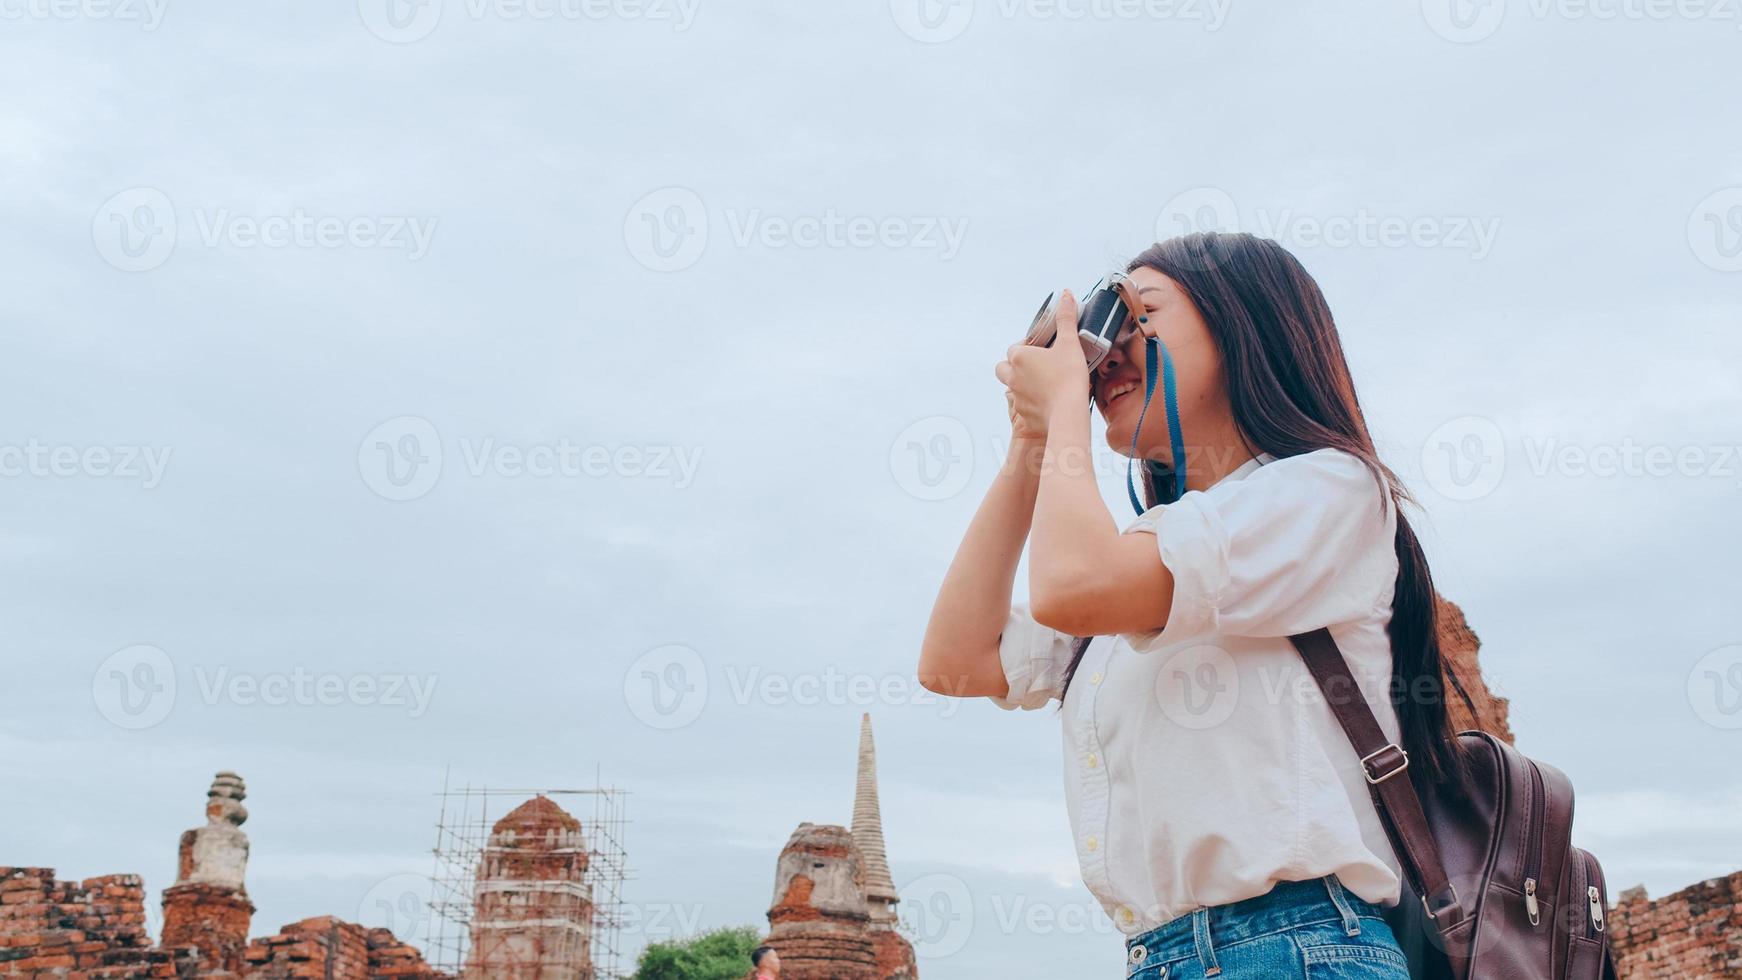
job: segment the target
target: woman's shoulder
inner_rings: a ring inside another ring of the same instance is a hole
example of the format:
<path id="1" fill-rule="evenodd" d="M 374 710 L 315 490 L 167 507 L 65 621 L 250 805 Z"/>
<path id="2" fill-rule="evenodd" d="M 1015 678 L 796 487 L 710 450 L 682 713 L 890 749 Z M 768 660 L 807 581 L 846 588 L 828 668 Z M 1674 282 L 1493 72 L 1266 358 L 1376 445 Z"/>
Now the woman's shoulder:
<path id="1" fill-rule="evenodd" d="M 1267 492 L 1322 497 L 1328 494 L 1375 499 L 1388 494 L 1383 469 L 1370 464 L 1358 455 L 1337 448 L 1324 448 L 1286 457 L 1260 456 L 1261 464 L 1241 481 L 1230 481 L 1211 488 L 1212 492 L 1225 486 L 1230 490 L 1263 488 Z"/>

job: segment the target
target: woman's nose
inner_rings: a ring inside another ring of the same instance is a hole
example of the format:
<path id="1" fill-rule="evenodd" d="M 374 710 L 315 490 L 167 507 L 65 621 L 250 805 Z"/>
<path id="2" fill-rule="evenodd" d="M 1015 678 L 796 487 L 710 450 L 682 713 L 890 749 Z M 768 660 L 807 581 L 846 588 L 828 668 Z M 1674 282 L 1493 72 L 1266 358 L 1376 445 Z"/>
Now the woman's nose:
<path id="1" fill-rule="evenodd" d="M 1120 367 L 1125 359 L 1125 352 L 1122 345 L 1116 344 L 1110 348 L 1107 354 L 1099 364 L 1097 370 L 1103 377 Z"/>

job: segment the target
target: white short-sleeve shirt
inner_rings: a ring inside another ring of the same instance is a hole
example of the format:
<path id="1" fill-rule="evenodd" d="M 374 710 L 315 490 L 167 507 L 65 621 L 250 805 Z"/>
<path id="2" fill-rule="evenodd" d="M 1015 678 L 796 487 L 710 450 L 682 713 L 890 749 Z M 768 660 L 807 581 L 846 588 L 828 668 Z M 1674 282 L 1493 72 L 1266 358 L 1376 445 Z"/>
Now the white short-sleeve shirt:
<path id="1" fill-rule="evenodd" d="M 1164 629 L 1093 639 L 1078 667 L 1062 707 L 1066 801 L 1083 880 L 1124 934 L 1137 935 L 1201 906 L 1220 905 L 1264 894 L 1277 882 L 1336 874 L 1348 889 L 1375 904 L 1396 904 L 1400 888 L 1399 866 L 1372 803 L 1355 753 L 1287 636 L 1329 626 L 1387 736 L 1399 740 L 1397 716 L 1389 698 L 1392 659 L 1387 629 L 1398 566 L 1393 548 L 1397 514 L 1361 460 L 1335 449 L 1278 459 L 1263 453 L 1212 486 L 1141 514 L 1124 533 L 1151 533 L 1176 586 Z M 1007 708 L 1038 709 L 1059 698 L 1073 639 L 1035 622 L 1024 604 L 1013 608 L 1000 644 L 1009 695 L 992 700 Z"/>

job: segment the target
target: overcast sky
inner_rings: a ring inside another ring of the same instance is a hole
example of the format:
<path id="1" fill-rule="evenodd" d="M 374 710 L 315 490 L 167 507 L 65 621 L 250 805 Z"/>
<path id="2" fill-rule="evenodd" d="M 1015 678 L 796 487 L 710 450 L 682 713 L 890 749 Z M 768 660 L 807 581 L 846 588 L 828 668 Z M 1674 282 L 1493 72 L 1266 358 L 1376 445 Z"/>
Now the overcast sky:
<path id="1" fill-rule="evenodd" d="M 1160 236 L 1207 225 L 1260 232 L 1291 246 L 1328 292 L 1383 456 L 1412 483 L 1439 586 L 1466 609 L 1524 750 L 1569 772 L 1580 791 L 1576 840 L 1601 855 L 1613 890 L 1643 881 L 1654 895 L 1742 867 L 1742 614 L 1736 605 L 1742 483 L 1742 139 L 1734 97 L 1742 15 L 1721 4 L 1527 0 L 1266 4 L 1224 0 L 863 0 L 813 4 L 660 0 L 451 0 L 230 4 L 199 0 L 0 0 L 0 570 L 0 863 L 55 866 L 62 877 L 141 872 L 153 897 L 173 879 L 177 834 L 198 823 L 212 773 L 233 768 L 248 780 L 255 934 L 318 913 L 385 923 L 424 941 L 428 917 L 390 908 L 429 874 L 442 784 L 568 788 L 603 781 L 629 790 L 629 950 L 684 929 L 766 922 L 777 852 L 797 823 L 849 820 L 859 713 L 875 717 L 890 861 L 928 978 L 1113 975 L 1123 948 L 1078 879 L 1061 793 L 1057 714 L 938 702 L 910 676 L 932 592 L 994 468 L 1008 428 L 993 365 L 1049 289 L 1085 286 Z M 1109 455 L 1105 495 L 1123 498 Z"/>

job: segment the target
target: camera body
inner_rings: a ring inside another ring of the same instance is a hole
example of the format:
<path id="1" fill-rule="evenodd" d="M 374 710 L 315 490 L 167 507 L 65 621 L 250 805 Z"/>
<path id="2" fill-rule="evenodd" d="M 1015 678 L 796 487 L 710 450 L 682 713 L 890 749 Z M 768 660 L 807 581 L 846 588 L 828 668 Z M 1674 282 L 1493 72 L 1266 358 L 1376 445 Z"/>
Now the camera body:
<path id="1" fill-rule="evenodd" d="M 1135 285 L 1123 272 L 1113 272 L 1100 280 L 1084 294 L 1079 302 L 1077 333 L 1089 369 L 1093 371 L 1115 346 L 1125 341 L 1135 326 L 1135 317 L 1142 308 Z M 1056 338 L 1058 297 L 1055 292 L 1046 298 L 1032 321 L 1024 342 L 1030 346 L 1050 347 Z"/>

